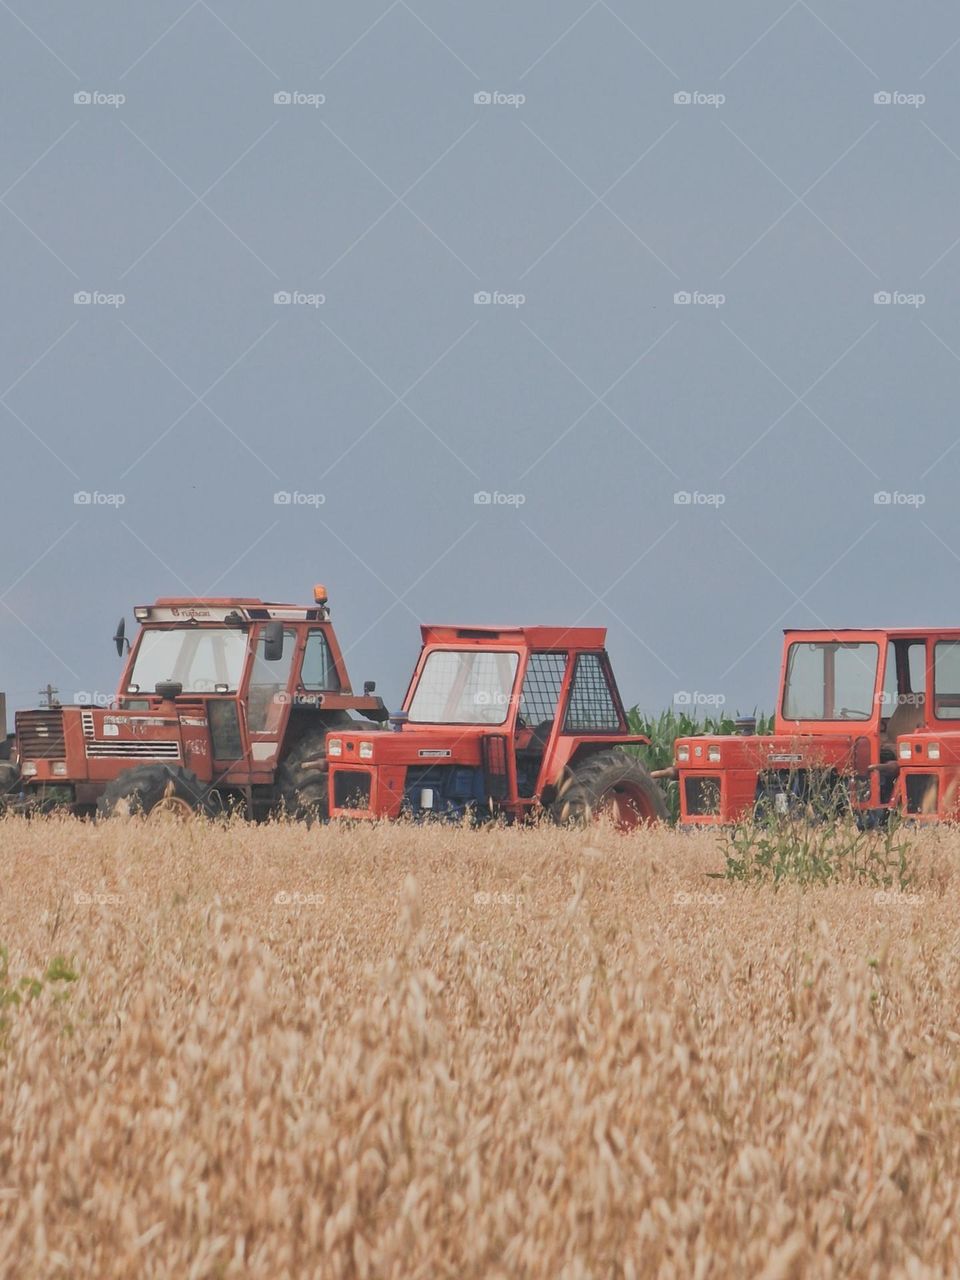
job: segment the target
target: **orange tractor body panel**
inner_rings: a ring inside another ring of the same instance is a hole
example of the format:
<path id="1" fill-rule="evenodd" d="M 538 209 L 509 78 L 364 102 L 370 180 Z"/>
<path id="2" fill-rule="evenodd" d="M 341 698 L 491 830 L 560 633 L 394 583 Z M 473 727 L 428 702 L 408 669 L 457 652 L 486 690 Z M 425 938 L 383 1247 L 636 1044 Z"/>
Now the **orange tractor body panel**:
<path id="1" fill-rule="evenodd" d="M 328 741 L 330 817 L 371 820 L 431 816 L 457 818 L 495 814 L 514 821 L 554 804 L 574 762 L 614 748 L 648 744 L 647 737 L 631 734 L 606 650 L 605 628 L 519 627 L 465 627 L 423 625 L 422 649 L 393 732 L 372 736 L 359 732 L 332 735 Z M 624 792 L 623 805 L 636 803 Z"/>
<path id="2" fill-rule="evenodd" d="M 674 743 L 674 775 L 679 783 L 681 824 L 692 827 L 731 824 L 747 818 L 762 804 L 783 813 L 804 802 L 828 779 L 843 794 L 854 812 L 876 818 L 901 806 L 903 797 L 898 758 L 900 735 L 927 726 L 929 713 L 926 692 L 932 685 L 934 647 L 941 641 L 960 646 L 960 631 L 900 629 L 788 630 L 785 635 L 773 733 L 681 737 Z M 960 715 L 960 686 L 956 699 Z"/>

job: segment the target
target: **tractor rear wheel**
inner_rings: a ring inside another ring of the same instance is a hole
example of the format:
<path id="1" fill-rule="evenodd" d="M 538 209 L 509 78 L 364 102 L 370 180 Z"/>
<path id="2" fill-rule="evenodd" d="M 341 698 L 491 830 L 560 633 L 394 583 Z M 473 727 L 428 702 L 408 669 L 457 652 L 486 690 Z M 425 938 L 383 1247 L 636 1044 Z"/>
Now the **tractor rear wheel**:
<path id="1" fill-rule="evenodd" d="M 287 817 L 297 820 L 325 820 L 328 816 L 328 774 L 326 758 L 326 738 L 329 732 L 335 734 L 339 728 L 360 728 L 354 721 L 348 720 L 346 724 L 312 728 L 294 744 L 281 763 L 277 773 L 277 787 L 283 812 Z"/>
<path id="2" fill-rule="evenodd" d="M 102 818 L 123 814 L 135 814 L 158 818 L 188 819 L 196 815 L 213 816 L 217 810 L 210 788 L 187 769 L 178 766 L 162 765 L 143 765 L 126 770 L 108 784 L 97 805 L 97 815 Z"/>
<path id="3" fill-rule="evenodd" d="M 0 761 L 0 806 L 2 806 L 4 797 L 17 790 L 20 782 L 20 773 L 18 765 L 9 761 Z"/>
<path id="4" fill-rule="evenodd" d="M 667 809 L 663 794 L 640 760 L 618 749 L 609 749 L 583 757 L 570 766 L 550 811 L 553 820 L 561 824 L 582 825 L 608 817 L 619 830 L 628 831 L 642 825 L 667 819 Z"/>

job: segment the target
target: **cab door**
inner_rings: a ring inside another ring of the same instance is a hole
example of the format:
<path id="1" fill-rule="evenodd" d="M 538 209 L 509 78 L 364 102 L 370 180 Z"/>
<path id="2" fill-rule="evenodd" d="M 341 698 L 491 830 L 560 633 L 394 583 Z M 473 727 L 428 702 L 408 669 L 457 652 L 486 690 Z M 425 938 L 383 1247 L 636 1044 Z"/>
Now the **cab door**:
<path id="1" fill-rule="evenodd" d="M 241 706 L 249 748 L 251 774 L 272 773 L 275 769 L 290 713 L 292 700 L 292 682 L 298 645 L 298 633 L 293 627 L 284 627 L 282 655 L 275 660 L 268 661 L 265 655 L 265 624 L 260 624 L 251 635 L 248 674 Z"/>

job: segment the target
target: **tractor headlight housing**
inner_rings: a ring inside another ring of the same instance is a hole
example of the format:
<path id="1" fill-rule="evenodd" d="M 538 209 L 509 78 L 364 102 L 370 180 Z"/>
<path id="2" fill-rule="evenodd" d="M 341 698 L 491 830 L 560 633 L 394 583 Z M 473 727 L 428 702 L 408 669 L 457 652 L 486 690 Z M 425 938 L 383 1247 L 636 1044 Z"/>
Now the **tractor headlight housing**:
<path id="1" fill-rule="evenodd" d="M 708 761 L 716 763 L 720 761 L 721 757 L 721 749 L 719 745 L 710 745 L 708 748 L 707 757 Z"/>
<path id="2" fill-rule="evenodd" d="M 21 772 L 23 777 L 32 777 L 37 775 L 37 765 L 33 762 L 26 762 L 22 765 Z"/>
<path id="3" fill-rule="evenodd" d="M 331 738 L 327 740 L 326 749 L 327 755 L 331 757 L 342 757 L 342 740 L 338 738 Z"/>
<path id="4" fill-rule="evenodd" d="M 940 743 L 929 743 L 927 750 L 927 757 L 931 760 L 940 760 Z"/>
<path id="5" fill-rule="evenodd" d="M 899 745 L 899 756 L 901 760 L 910 760 L 912 757 L 912 748 L 910 743 L 904 742 Z"/>
<path id="6" fill-rule="evenodd" d="M 676 756 L 677 762 L 684 762 L 689 761 L 690 755 L 690 751 L 689 746 L 685 745 L 677 746 Z"/>
<path id="7" fill-rule="evenodd" d="M 374 756 L 374 746 L 373 742 L 364 740 L 359 743 L 359 758 L 366 760 L 372 760 Z"/>
<path id="8" fill-rule="evenodd" d="M 52 774 L 56 776 L 66 776 L 68 771 L 66 761 L 56 761 L 52 763 Z"/>

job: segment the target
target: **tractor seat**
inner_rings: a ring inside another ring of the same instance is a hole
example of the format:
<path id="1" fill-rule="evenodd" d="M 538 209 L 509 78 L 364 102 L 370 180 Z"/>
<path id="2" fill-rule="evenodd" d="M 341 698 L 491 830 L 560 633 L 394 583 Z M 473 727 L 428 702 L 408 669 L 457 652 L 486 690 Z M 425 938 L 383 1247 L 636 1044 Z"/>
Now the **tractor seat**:
<path id="1" fill-rule="evenodd" d="M 898 737 L 915 731 L 923 726 L 925 718 L 925 694 L 916 694 L 912 703 L 900 702 L 887 721 L 883 739 L 881 743 L 880 760 L 896 759 L 896 743 Z"/>
<path id="2" fill-rule="evenodd" d="M 535 756 L 542 756 L 544 752 L 551 733 L 553 729 L 553 720 L 546 720 L 538 724 L 532 731 L 529 738 L 523 745 L 518 747 L 518 751 Z"/>

